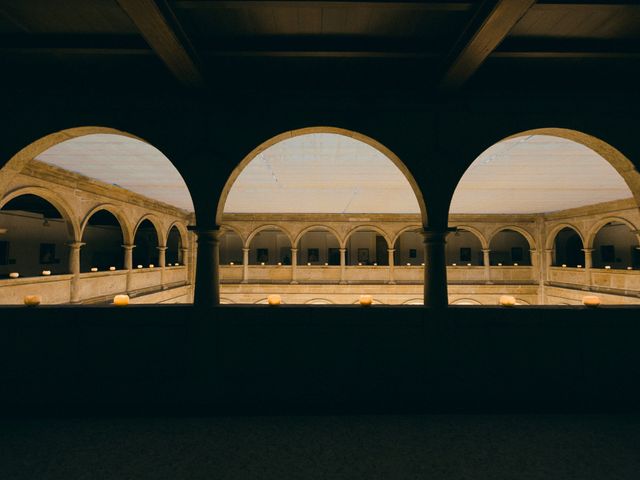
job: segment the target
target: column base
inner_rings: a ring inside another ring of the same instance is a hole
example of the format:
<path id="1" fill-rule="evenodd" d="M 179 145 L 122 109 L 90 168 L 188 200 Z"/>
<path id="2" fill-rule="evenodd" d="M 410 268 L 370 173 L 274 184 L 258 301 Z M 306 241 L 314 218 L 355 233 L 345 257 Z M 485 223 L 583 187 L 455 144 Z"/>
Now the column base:
<path id="1" fill-rule="evenodd" d="M 388 281 L 387 284 L 390 285 L 394 285 L 397 283 L 394 281 Z"/>
<path id="2" fill-rule="evenodd" d="M 347 282 L 343 280 L 341 282 L 340 280 L 338 284 L 341 285 L 347 285 Z"/>
<path id="3" fill-rule="evenodd" d="M 296 285 L 299 283 L 296 281 L 291 281 L 290 284 L 292 285 Z"/>

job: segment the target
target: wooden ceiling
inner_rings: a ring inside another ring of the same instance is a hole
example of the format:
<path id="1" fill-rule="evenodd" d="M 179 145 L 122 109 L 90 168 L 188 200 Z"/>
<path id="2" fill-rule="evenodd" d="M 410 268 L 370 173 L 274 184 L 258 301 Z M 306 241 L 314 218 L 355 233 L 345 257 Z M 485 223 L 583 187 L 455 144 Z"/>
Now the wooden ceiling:
<path id="1" fill-rule="evenodd" d="M 637 0 L 600 1 L 544 0 L 409 1 L 173 0 L 67 0 L 55 3 L 48 0 L 0 0 L 0 66 L 19 83 L 39 72 L 45 72 L 49 81 L 98 80 L 105 75 L 135 77 L 143 84 L 150 79 L 175 85 L 175 79 L 186 88 L 204 88 L 225 83 L 241 87 L 270 86 L 387 87 L 453 91 L 466 88 L 542 87 L 561 76 L 569 83 L 598 87 L 611 76 L 618 76 L 634 89 L 640 79 L 640 4 Z"/>

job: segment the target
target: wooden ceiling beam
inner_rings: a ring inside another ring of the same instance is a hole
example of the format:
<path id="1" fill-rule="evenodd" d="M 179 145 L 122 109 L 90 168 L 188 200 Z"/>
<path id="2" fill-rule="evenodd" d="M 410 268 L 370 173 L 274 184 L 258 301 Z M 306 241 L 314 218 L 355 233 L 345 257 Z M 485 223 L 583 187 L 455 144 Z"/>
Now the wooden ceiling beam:
<path id="1" fill-rule="evenodd" d="M 536 1 L 534 0 L 485 0 L 481 4 L 467 27 L 454 46 L 448 58 L 446 70 L 439 86 L 444 90 L 453 90 L 462 86 L 480 67 L 507 35 L 515 25 L 526 13 Z"/>
<path id="2" fill-rule="evenodd" d="M 508 38 L 491 54 L 491 58 L 514 58 L 566 59 L 579 58 L 590 59 L 627 58 L 631 59 L 640 58 L 640 42 L 636 41 L 573 39 L 524 38 Z"/>
<path id="3" fill-rule="evenodd" d="M 342 8 L 355 7 L 401 9 L 405 9 L 429 11 L 467 11 L 473 8 L 473 2 L 424 1 L 419 0 L 413 1 L 386 1 L 364 0 L 348 1 L 332 0 L 311 0 L 302 2 L 298 0 L 174 0 L 173 7 L 179 9 L 202 9 L 225 8 L 253 8 L 257 7 L 266 8 L 314 8 L 337 7 Z"/>
<path id="4" fill-rule="evenodd" d="M 178 80 L 184 85 L 191 88 L 204 86 L 204 78 L 198 66 L 197 58 L 194 50 L 169 7 L 164 0 L 116 0 L 136 26 L 148 44 Z"/>

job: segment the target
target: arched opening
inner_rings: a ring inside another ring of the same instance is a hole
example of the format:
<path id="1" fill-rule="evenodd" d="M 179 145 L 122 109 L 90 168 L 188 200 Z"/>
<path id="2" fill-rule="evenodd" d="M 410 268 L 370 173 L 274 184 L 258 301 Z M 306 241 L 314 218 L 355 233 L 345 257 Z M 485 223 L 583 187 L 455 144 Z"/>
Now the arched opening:
<path id="1" fill-rule="evenodd" d="M 322 293 L 331 302 L 344 303 L 344 285 L 368 283 L 383 284 L 406 283 L 416 285 L 416 294 L 421 295 L 423 272 L 398 269 L 394 277 L 393 264 L 401 265 L 402 250 L 406 250 L 403 264 L 423 265 L 424 257 L 421 238 L 411 232 L 401 237 L 399 250 L 390 266 L 391 236 L 388 232 L 397 231 L 398 222 L 419 226 L 426 220 L 423 199 L 414 180 L 404 165 L 391 151 L 369 138 L 346 130 L 322 127 L 289 132 L 265 142 L 248 155 L 235 170 L 224 188 L 218 208 L 218 221 L 222 228 L 232 227 L 240 231 L 258 231 L 248 236 L 248 264 L 240 275 L 237 269 L 221 268 L 221 281 L 225 297 L 232 295 L 229 283 L 244 283 L 243 296 L 237 301 L 246 302 L 248 297 L 259 301 L 267 290 L 261 284 L 288 283 L 287 292 L 300 294 L 312 284 L 323 285 Z M 232 260 L 221 254 L 221 265 Z M 293 294 L 290 299 L 303 298 Z"/>
<path id="2" fill-rule="evenodd" d="M 460 228 L 447 236 L 446 251 L 446 259 L 447 265 L 454 266 L 478 266 L 483 265 L 483 254 L 481 241 L 473 232 Z"/>
<path id="3" fill-rule="evenodd" d="M 490 265 L 531 266 L 531 261 L 530 246 L 528 241 L 522 233 L 511 229 L 505 229 L 496 233 L 492 238 L 489 245 L 490 255 Z"/>
<path id="4" fill-rule="evenodd" d="M 640 248 L 637 235 L 631 230 L 628 224 L 620 221 L 613 221 L 607 223 L 600 228 L 595 236 L 593 243 L 592 261 L 594 268 L 629 269 L 636 269 L 640 267 Z"/>
<path id="5" fill-rule="evenodd" d="M 251 239 L 249 246 L 249 264 L 262 266 L 275 265 L 291 265 L 292 261 L 292 248 L 289 236 L 282 230 L 276 227 L 268 227 L 255 233 Z"/>
<path id="6" fill-rule="evenodd" d="M 422 235 L 418 230 L 414 231 L 407 231 L 400 234 L 396 240 L 394 246 L 394 264 L 401 266 L 423 266 L 425 262 L 424 255 L 424 247 Z"/>
<path id="7" fill-rule="evenodd" d="M 572 227 L 563 227 L 556 235 L 554 242 L 554 258 L 553 265 L 563 267 L 575 267 L 582 268 L 585 264 L 585 255 L 583 242 L 579 234 Z"/>
<path id="8" fill-rule="evenodd" d="M 333 302 L 329 300 L 320 298 L 315 298 L 317 299 L 312 299 L 305 302 L 305 304 L 318 305 L 322 305 L 333 304 Z"/>
<path id="9" fill-rule="evenodd" d="M 185 263 L 182 257 L 183 251 L 182 236 L 177 226 L 173 225 L 171 228 L 167 237 L 166 264 L 169 266 L 183 265 Z"/>
<path id="10" fill-rule="evenodd" d="M 134 235 L 133 263 L 136 267 L 141 266 L 146 267 L 158 266 L 159 249 L 158 233 L 155 226 L 149 219 L 144 219 L 139 225 Z"/>
<path id="11" fill-rule="evenodd" d="M 384 266 L 388 265 L 388 256 L 389 246 L 386 238 L 381 231 L 365 227 L 351 232 L 346 241 L 346 250 L 345 255 L 346 265 L 355 266 Z"/>
<path id="12" fill-rule="evenodd" d="M 591 264 L 591 250 L 583 251 L 590 239 L 567 226 L 576 224 L 581 228 L 638 208 L 638 192 L 633 192 L 629 186 L 640 185 L 640 178 L 632 163 L 614 148 L 595 138 L 579 132 L 560 129 L 541 129 L 519 133 L 498 142 L 481 153 L 470 165 L 460 180 L 452 198 L 449 221 L 450 225 L 467 224 L 490 239 L 483 253 L 484 270 L 466 275 L 451 275 L 450 279 L 461 284 L 474 284 L 475 295 L 501 284 L 501 293 L 506 295 L 527 294 L 526 298 L 537 299 L 542 303 L 555 303 L 558 297 L 576 295 L 568 289 L 577 286 L 586 291 L 594 289 L 593 282 L 615 289 L 615 282 L 583 273 Z M 632 260 L 627 238 L 619 238 L 629 252 L 623 257 L 612 255 L 613 240 L 609 240 L 602 252 L 621 266 Z M 541 286 L 545 284 L 557 285 L 553 295 Z M 562 266 L 584 269 L 580 272 L 562 270 Z M 609 231 L 622 233 L 619 227 Z M 625 295 L 624 289 L 619 289 L 618 295 Z M 450 235 L 448 243 L 455 239 Z M 593 251 L 593 262 L 597 254 Z"/>
<path id="13" fill-rule="evenodd" d="M 10 273 L 16 273 L 23 277 L 41 275 L 43 271 L 47 271 L 54 275 L 68 273 L 69 255 L 67 244 L 70 240 L 68 223 L 59 210 L 48 201 L 39 196 L 31 194 L 25 194 L 16 197 L 7 202 L 0 210 L 0 277 L 7 278 Z"/>
<path id="14" fill-rule="evenodd" d="M 220 261 L 220 265 L 243 265 L 243 243 L 241 238 L 237 233 L 232 230 L 227 230 L 221 235 L 219 243 Z"/>
<path id="15" fill-rule="evenodd" d="M 340 266 L 340 246 L 338 238 L 327 228 L 317 227 L 313 227 L 308 230 L 299 238 L 297 247 L 298 249 L 298 259 L 301 265 L 314 266 Z"/>
<path id="16" fill-rule="evenodd" d="M 93 213 L 86 223 L 82 236 L 82 241 L 84 245 L 81 249 L 80 260 L 81 272 L 89 272 L 93 269 L 104 270 L 109 270 L 111 266 L 118 270 L 123 268 L 123 249 L 122 247 L 124 243 L 122 226 L 114 214 L 106 210 L 102 209 Z"/>
<path id="17" fill-rule="evenodd" d="M 60 131 L 37 140 L 13 156 L 0 172 L 0 198 L 11 200 L 19 192 L 35 193 L 51 202 L 66 220 L 67 232 L 63 249 L 51 244 L 42 246 L 42 257 L 52 257 L 58 264 L 45 269 L 52 273 L 67 272 L 74 276 L 65 286 L 56 285 L 54 294 L 44 295 L 54 303 L 77 303 L 113 300 L 112 295 L 126 292 L 136 296 L 136 303 L 163 302 L 164 297 L 188 301 L 193 270 L 184 268 L 135 276 L 133 280 L 121 271 L 139 265 L 159 267 L 164 256 L 165 264 L 185 263 L 181 256 L 189 243 L 185 226 L 193 223 L 195 216 L 190 194 L 179 172 L 162 152 L 142 139 L 121 131 L 100 127 L 82 127 Z M 152 219 L 154 226 L 178 225 L 178 236 L 150 228 L 150 221 L 143 221 L 134 232 L 135 219 Z M 22 293 L 17 289 L 8 293 L 18 298 Z M 60 219 L 46 219 L 45 227 Z M 90 271 L 96 275 L 78 275 Z M 155 293 L 170 290 L 163 296 Z"/>

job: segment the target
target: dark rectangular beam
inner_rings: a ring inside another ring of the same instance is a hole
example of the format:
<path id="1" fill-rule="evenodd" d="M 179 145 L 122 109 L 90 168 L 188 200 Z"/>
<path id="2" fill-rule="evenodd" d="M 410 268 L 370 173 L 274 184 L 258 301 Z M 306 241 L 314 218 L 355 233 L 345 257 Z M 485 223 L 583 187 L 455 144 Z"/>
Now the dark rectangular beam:
<path id="1" fill-rule="evenodd" d="M 29 54 L 48 53 L 56 54 L 105 55 L 152 55 L 153 52 L 144 40 L 138 35 L 119 35 L 55 34 L 11 34 L 7 35 L 0 35 L 0 52 L 7 53 Z"/>
<path id="2" fill-rule="evenodd" d="M 453 90 L 462 86 L 477 70 L 502 41 L 519 20 L 523 17 L 535 2 L 535 0 L 485 0 L 479 7 L 470 23 L 456 43 L 449 56 L 446 71 L 439 86 L 444 90 Z"/>
<path id="3" fill-rule="evenodd" d="M 188 87 L 200 87 L 204 85 L 204 79 L 198 67 L 195 52 L 166 3 L 162 0 L 158 2 L 151 0 L 117 0 L 121 7 L 131 19 L 138 29 L 145 40 L 174 75 L 182 84 Z"/>
<path id="4" fill-rule="evenodd" d="M 491 58 L 514 58 L 567 59 L 607 59 L 624 58 L 633 59 L 640 58 L 640 42 L 634 41 L 574 39 L 540 38 L 508 38 L 491 54 Z"/>
<path id="5" fill-rule="evenodd" d="M 174 0 L 173 5 L 175 9 L 249 8 L 314 8 L 337 7 L 345 8 L 352 7 L 403 9 L 430 11 L 469 11 L 473 6 L 473 2 L 425 1 L 386 1 L 364 0 L 349 1 L 331 0 L 310 1 L 288 0 Z"/>

